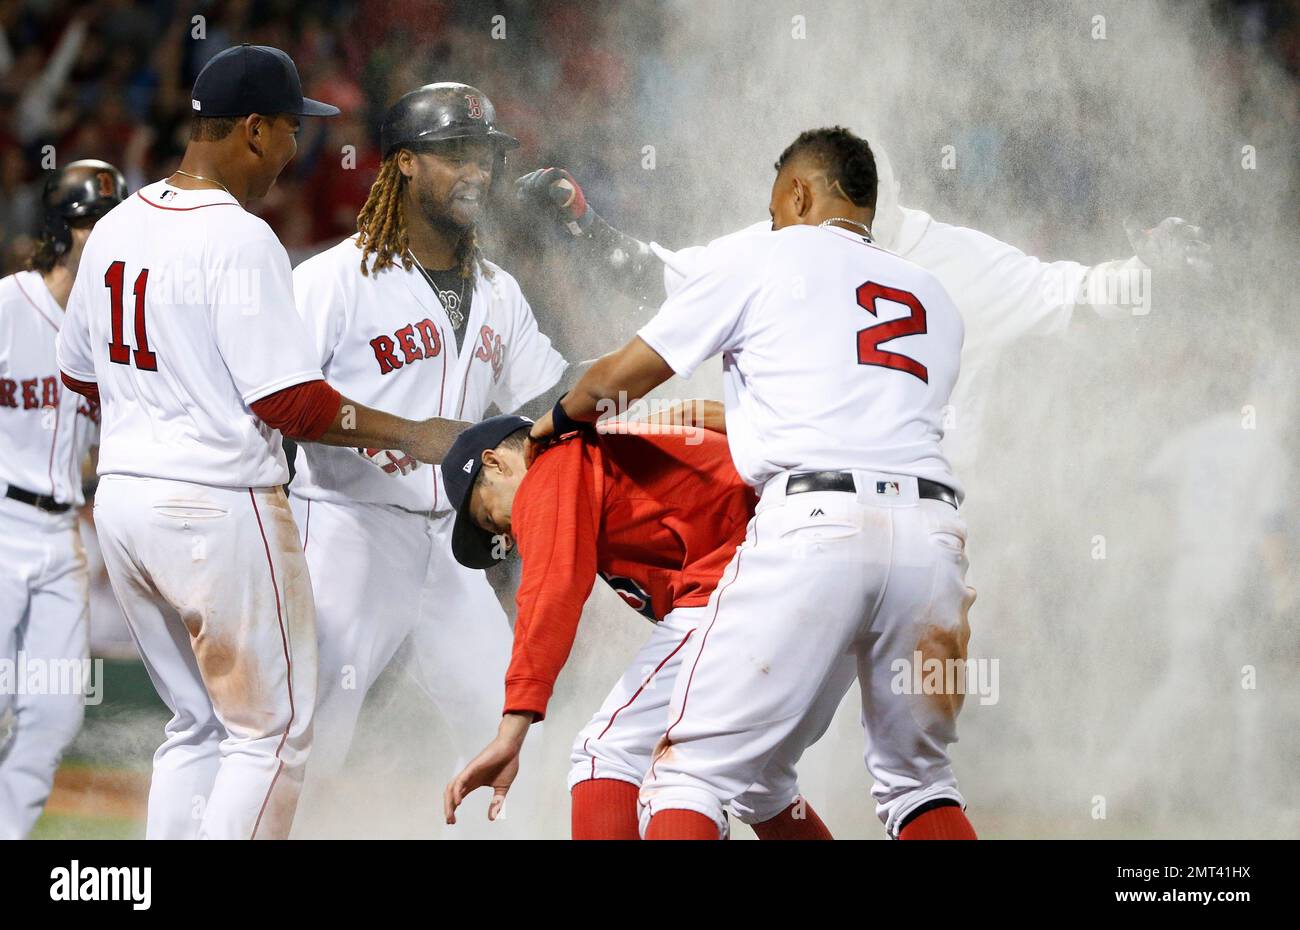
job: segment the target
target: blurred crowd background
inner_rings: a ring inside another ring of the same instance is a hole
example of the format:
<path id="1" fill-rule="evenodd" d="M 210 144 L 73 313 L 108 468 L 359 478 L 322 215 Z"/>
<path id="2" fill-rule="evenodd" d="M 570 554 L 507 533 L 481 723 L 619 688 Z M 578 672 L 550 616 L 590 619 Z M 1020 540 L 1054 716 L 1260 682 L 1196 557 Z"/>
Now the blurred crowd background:
<path id="1" fill-rule="evenodd" d="M 956 762 L 981 811 L 973 820 L 1005 835 L 1089 835 L 1088 799 L 1103 793 L 1133 816 L 1177 835 L 1300 832 L 1292 778 L 1280 761 L 1300 753 L 1296 680 L 1300 478 L 1297 471 L 1297 258 L 1300 254 L 1300 1 L 1216 0 L 1206 3 L 1033 2 L 893 4 L 626 0 L 620 3 L 235 0 L 181 4 L 157 0 L 0 0 L 0 254 L 5 275 L 22 266 L 38 225 L 43 159 L 105 158 L 123 169 L 133 190 L 172 172 L 186 142 L 190 84 L 210 56 L 239 41 L 278 46 L 294 56 L 307 94 L 342 107 L 342 118 L 306 121 L 297 157 L 256 211 L 270 222 L 296 262 L 352 233 L 378 164 L 377 129 L 383 110 L 404 92 L 434 80 L 473 83 L 493 100 L 502 128 L 521 139 L 486 229 L 486 253 L 518 278 L 543 327 L 572 360 L 619 346 L 645 317 L 589 274 L 561 234 L 505 196 L 515 175 L 553 163 L 571 168 L 602 215 L 628 233 L 676 247 L 699 243 L 765 217 L 771 163 L 798 130 L 839 120 L 872 138 L 882 128 L 907 206 L 990 233 L 1042 258 L 1094 262 L 1131 255 L 1121 219 L 1181 215 L 1206 227 L 1217 253 L 1213 280 L 1157 279 L 1151 316 L 1112 325 L 1078 314 L 1068 340 L 1024 340 L 1001 365 L 978 462 L 964 471 L 976 587 L 973 651 L 1003 659 L 1003 703 L 967 711 Z M 817 809 L 874 836 L 858 755 L 861 738 L 849 714 L 808 765 Z M 558 756 L 619 665 L 584 636 L 559 695 L 583 695 L 552 721 Z M 642 634 L 597 593 L 595 631 L 623 649 Z M 1235 670 L 1252 663 L 1275 688 L 1243 699 Z M 806 16 L 807 41 L 792 41 L 792 21 Z M 939 158 L 946 144 L 958 154 L 954 171 Z M 1260 430 L 1243 427 L 1246 407 L 1260 416 Z M 1104 560 L 1092 555 L 1098 535 L 1110 546 Z M 1245 167 L 1243 145 L 1257 154 L 1259 169 Z M 493 38 L 493 16 L 504 17 L 505 38 Z M 101 585 L 100 615 L 114 607 Z"/>

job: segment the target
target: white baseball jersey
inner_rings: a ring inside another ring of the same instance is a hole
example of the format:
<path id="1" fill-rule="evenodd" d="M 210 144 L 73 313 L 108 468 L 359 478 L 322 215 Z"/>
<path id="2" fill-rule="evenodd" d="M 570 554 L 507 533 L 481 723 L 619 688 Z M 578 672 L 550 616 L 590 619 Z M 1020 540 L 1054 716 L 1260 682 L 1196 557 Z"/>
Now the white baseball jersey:
<path id="1" fill-rule="evenodd" d="M 477 422 L 492 404 L 509 413 L 556 384 L 567 364 L 540 329 L 514 277 L 489 261 L 492 277 L 477 273 L 462 349 L 457 349 L 450 319 L 433 289 L 416 269 L 390 268 L 364 277 L 360 270 L 361 253 L 354 236 L 302 263 L 293 272 L 298 309 L 312 334 L 313 363 L 321 367 L 332 384 L 347 397 L 416 420 L 436 416 Z M 293 494 L 309 499 L 390 504 L 417 512 L 450 510 L 438 468 L 421 468 L 405 476 L 388 475 L 350 449 L 304 444 L 298 449 Z"/>
<path id="2" fill-rule="evenodd" d="M 937 221 L 923 211 L 882 203 L 882 212 L 873 224 L 878 244 L 931 272 L 956 304 L 966 327 L 961 364 L 962 376 L 953 393 L 944 446 L 950 459 L 964 466 L 976 455 L 976 438 L 983 413 L 986 382 L 1002 349 L 1028 335 L 1055 335 L 1066 331 L 1076 306 L 1087 306 L 1106 319 L 1134 315 L 1134 307 L 1111 301 L 1118 291 L 1107 283 L 1133 283 L 1137 297 L 1147 268 L 1136 257 L 1090 266 L 1071 261 L 1045 262 L 982 232 Z M 706 248 L 698 245 L 674 251 L 652 242 L 649 246 L 665 264 L 664 283 L 670 297 L 687 280 Z M 731 235 L 757 234 L 770 230 L 770 222 L 762 221 Z"/>
<path id="3" fill-rule="evenodd" d="M 783 470 L 859 469 L 929 478 L 961 492 L 941 448 L 941 413 L 956 380 L 963 333 L 962 320 L 935 276 L 841 228 L 795 226 L 776 231 L 745 230 L 711 243 L 697 261 L 692 275 L 638 334 L 683 378 L 711 356 L 722 353 L 728 436 L 738 473 L 756 487 Z"/>
<path id="4" fill-rule="evenodd" d="M 76 506 L 83 504 L 81 466 L 84 456 L 98 438 L 99 406 L 62 386 L 56 356 L 56 342 L 65 312 L 50 293 L 39 272 L 25 271 L 0 279 L 0 482 Z"/>
<path id="5" fill-rule="evenodd" d="M 269 487 L 289 480 L 279 435 L 250 411 L 249 404 L 290 386 L 323 377 L 293 303 L 291 270 L 287 254 L 269 226 L 220 190 L 181 190 L 159 181 L 140 190 L 97 223 L 86 244 L 59 341 L 58 364 L 71 378 L 97 382 L 104 414 L 98 473 L 155 477 L 222 487 Z"/>

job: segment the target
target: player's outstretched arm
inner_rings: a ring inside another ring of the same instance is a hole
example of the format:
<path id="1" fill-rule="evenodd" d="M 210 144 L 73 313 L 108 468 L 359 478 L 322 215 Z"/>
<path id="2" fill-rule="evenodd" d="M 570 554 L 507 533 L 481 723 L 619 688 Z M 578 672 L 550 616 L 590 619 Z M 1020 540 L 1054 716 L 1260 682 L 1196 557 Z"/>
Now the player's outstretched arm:
<path id="1" fill-rule="evenodd" d="M 650 414 L 641 421 L 656 426 L 667 426 L 703 429 L 726 434 L 725 405 L 720 401 L 708 399 L 691 399 L 677 402 L 668 408 Z"/>
<path id="2" fill-rule="evenodd" d="M 421 421 L 410 420 L 372 408 L 343 397 L 333 421 L 315 441 L 324 444 L 342 446 L 385 449 L 399 449 L 422 463 L 440 463 L 456 438 L 470 423 L 463 421 L 436 417 Z"/>
<path id="3" fill-rule="evenodd" d="M 291 440 L 352 447 L 401 450 L 421 462 L 432 463 L 440 462 L 460 432 L 468 426 L 467 422 L 436 417 L 421 421 L 410 420 L 368 407 L 345 397 L 322 379 L 296 384 L 251 403 L 251 411 L 264 422 Z"/>
<path id="4" fill-rule="evenodd" d="M 535 448 L 568 431 L 570 426 L 588 424 L 607 414 L 615 414 L 640 399 L 673 376 L 674 371 L 660 355 L 637 335 L 623 348 L 598 359 L 569 392 L 554 407 L 552 411 L 538 420 L 530 434 Z"/>
<path id="5" fill-rule="evenodd" d="M 520 200 L 535 207 L 553 220 L 586 249 L 594 264 L 617 289 L 645 306 L 658 306 L 665 298 L 664 265 L 647 244 L 610 226 L 589 204 L 578 181 L 565 168 L 547 167 L 524 175 L 515 181 L 517 195 Z"/>

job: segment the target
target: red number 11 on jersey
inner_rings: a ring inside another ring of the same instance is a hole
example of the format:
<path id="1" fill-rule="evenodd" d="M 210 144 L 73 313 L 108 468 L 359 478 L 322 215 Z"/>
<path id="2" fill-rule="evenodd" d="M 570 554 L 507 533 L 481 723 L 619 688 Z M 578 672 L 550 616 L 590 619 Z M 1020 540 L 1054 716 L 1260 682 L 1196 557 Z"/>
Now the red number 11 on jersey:
<path id="1" fill-rule="evenodd" d="M 111 340 L 109 344 L 109 361 L 119 364 L 130 365 L 131 349 L 123 339 L 123 298 L 125 263 L 119 260 L 110 265 L 104 277 L 105 285 L 110 291 L 111 309 Z M 135 365 L 140 370 L 157 371 L 156 354 L 149 350 L 144 309 L 149 269 L 143 269 L 136 278 L 133 289 L 134 303 L 134 325 L 137 347 L 134 353 Z"/>
<path id="2" fill-rule="evenodd" d="M 912 293 L 869 281 L 859 286 L 856 292 L 857 304 L 876 317 L 875 301 L 882 299 L 903 305 L 910 310 L 909 316 L 857 331 L 858 364 L 881 366 L 910 373 L 928 384 L 928 370 L 924 365 L 905 355 L 880 349 L 879 344 L 904 336 L 927 333 L 925 309 Z"/>

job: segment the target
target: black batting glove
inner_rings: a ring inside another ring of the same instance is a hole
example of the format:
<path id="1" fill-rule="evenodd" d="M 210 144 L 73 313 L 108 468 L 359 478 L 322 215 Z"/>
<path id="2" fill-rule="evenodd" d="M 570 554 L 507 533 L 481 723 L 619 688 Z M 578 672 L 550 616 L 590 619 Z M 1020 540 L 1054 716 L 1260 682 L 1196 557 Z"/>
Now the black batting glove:
<path id="1" fill-rule="evenodd" d="M 521 202 L 529 204 L 553 217 L 575 237 L 583 235 L 590 227 L 596 215 L 587 202 L 581 187 L 569 171 L 556 167 L 548 167 L 525 174 L 515 181 L 516 195 Z"/>
<path id="2" fill-rule="evenodd" d="M 1201 228 L 1176 217 L 1169 217 L 1150 228 L 1132 218 L 1125 219 L 1125 230 L 1138 258 L 1151 269 L 1168 271 L 1189 270 L 1199 273 L 1212 271 L 1212 251 Z"/>

